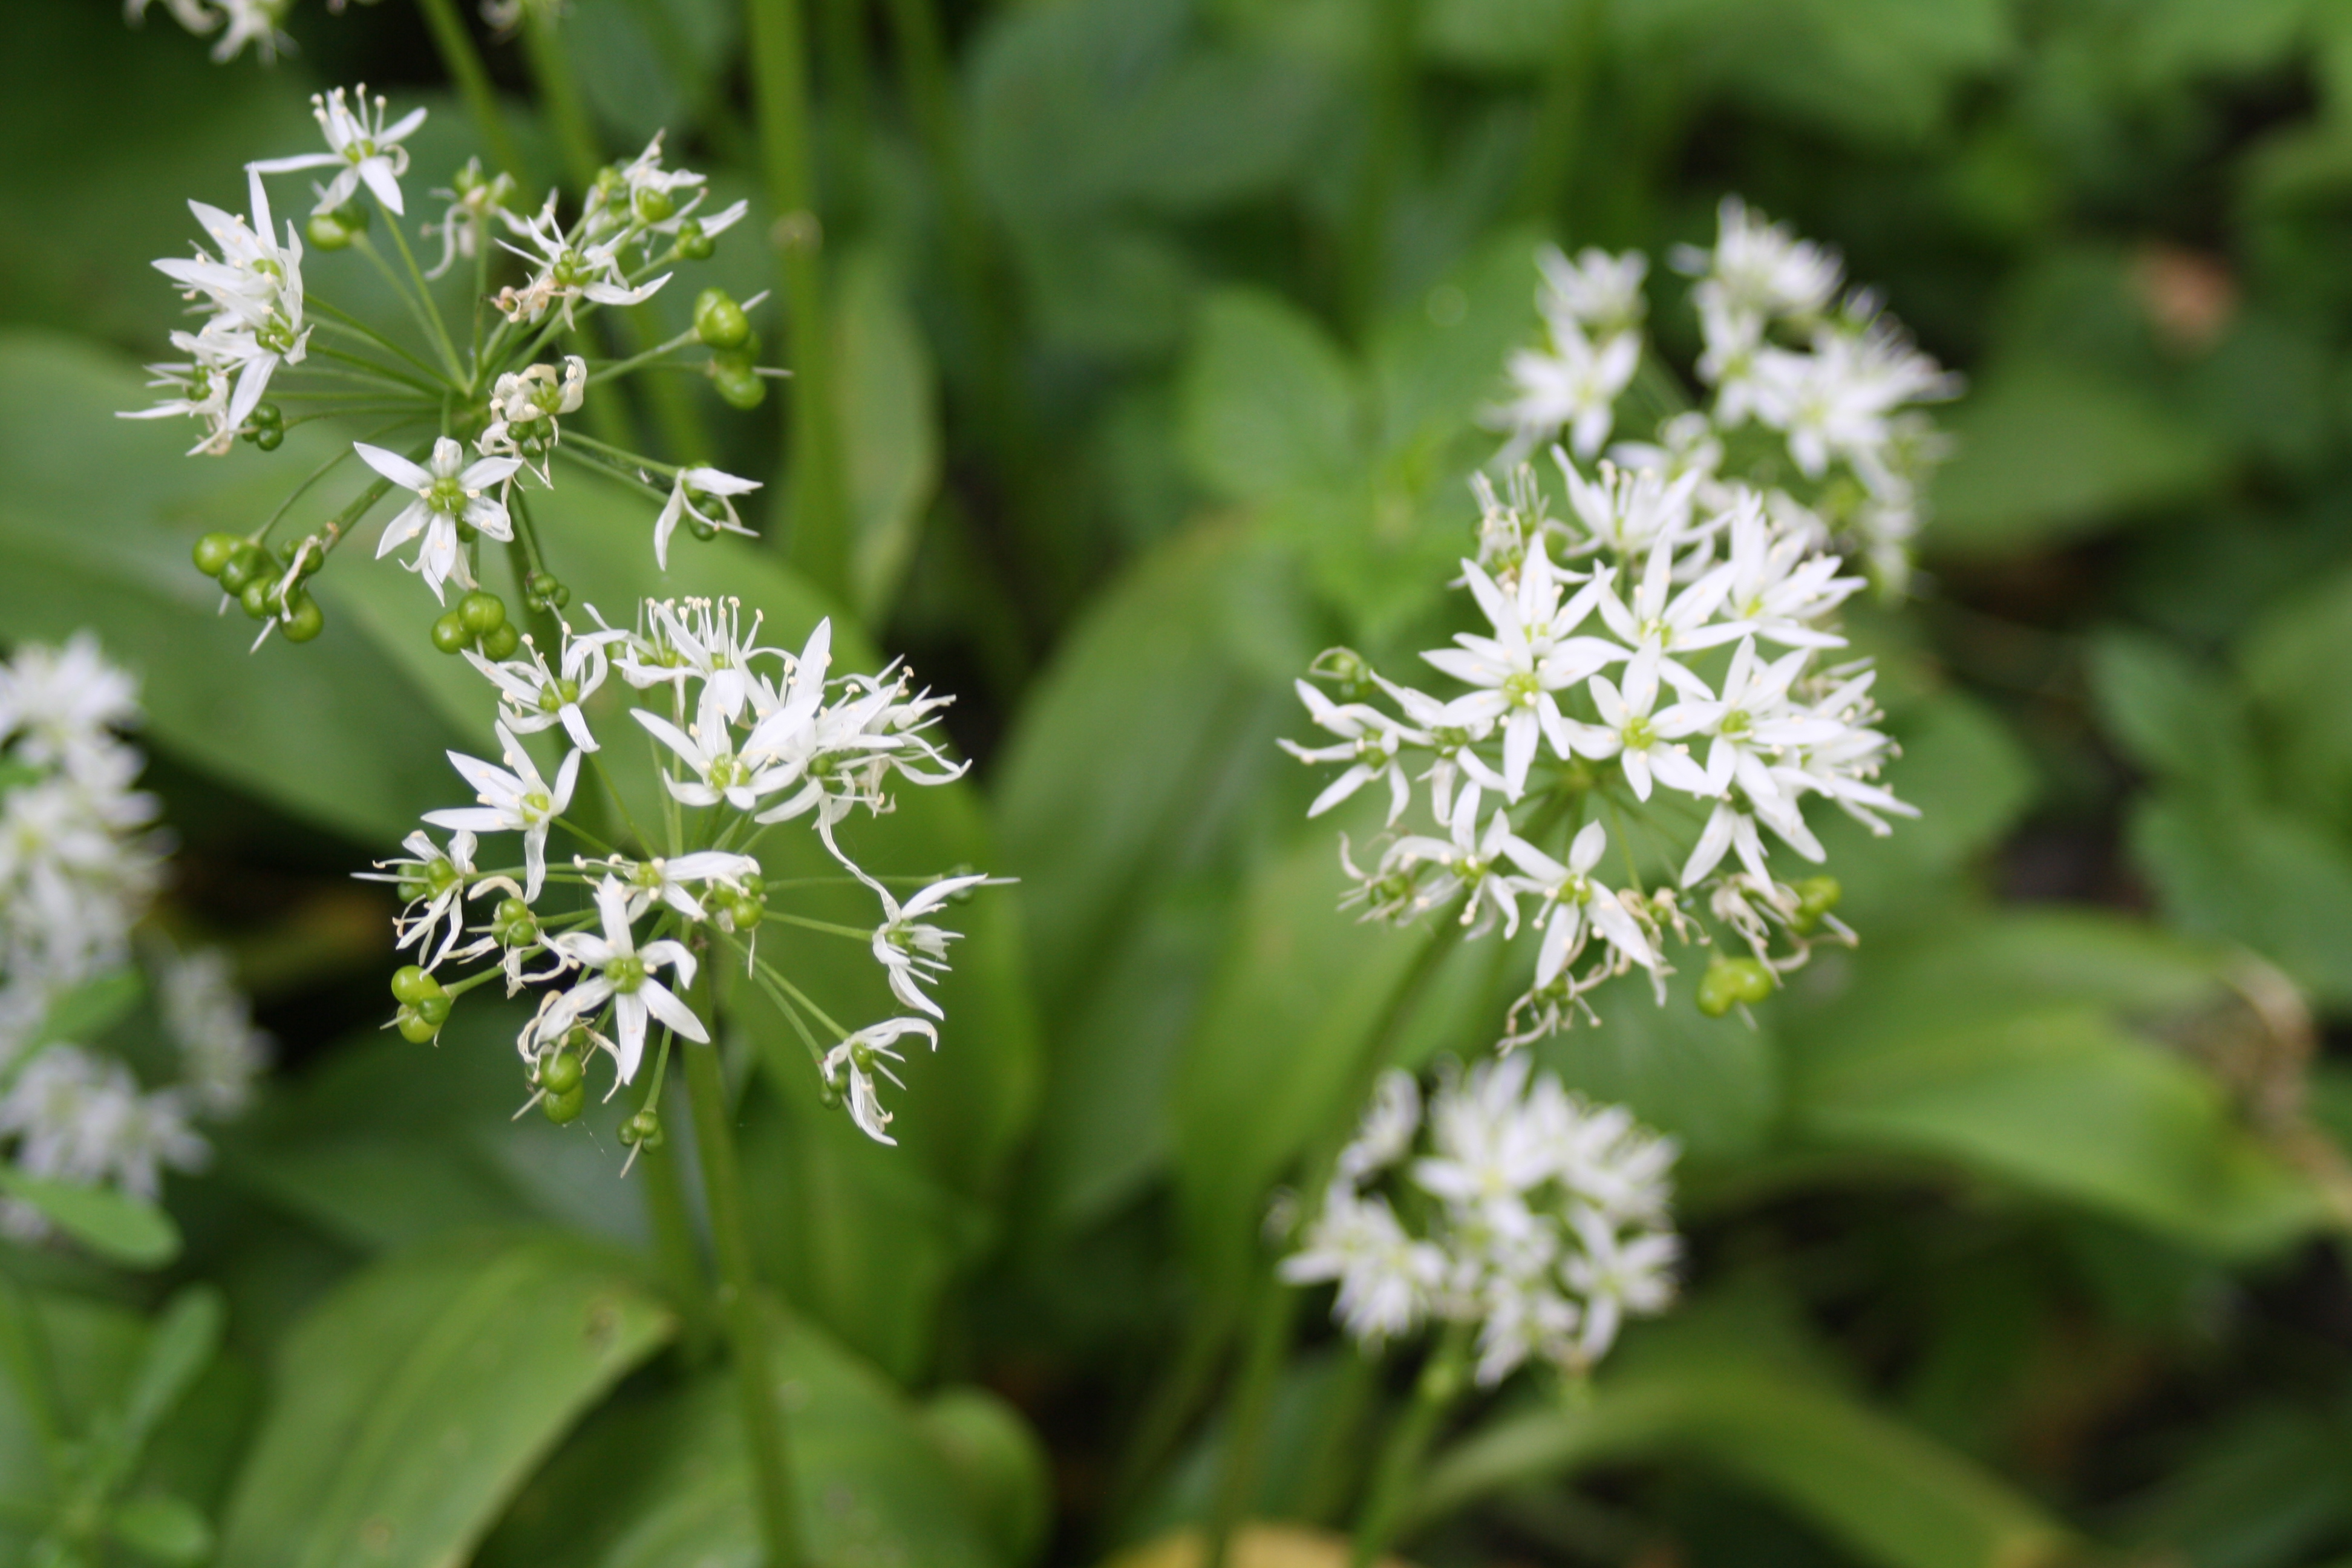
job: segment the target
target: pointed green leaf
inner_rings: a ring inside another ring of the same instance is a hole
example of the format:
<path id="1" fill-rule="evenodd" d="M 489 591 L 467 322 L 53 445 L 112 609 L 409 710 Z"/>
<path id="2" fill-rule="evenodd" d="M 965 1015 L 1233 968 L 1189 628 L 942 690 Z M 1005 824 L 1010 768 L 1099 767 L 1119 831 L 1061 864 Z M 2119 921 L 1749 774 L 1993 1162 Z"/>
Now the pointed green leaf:
<path id="1" fill-rule="evenodd" d="M 111 1262 L 133 1268 L 161 1268 L 178 1255 L 182 1240 L 176 1225 L 163 1210 L 147 1201 L 110 1187 L 79 1185 L 28 1175 L 12 1167 L 0 1165 L 0 1190 L 38 1210 L 68 1237 Z"/>

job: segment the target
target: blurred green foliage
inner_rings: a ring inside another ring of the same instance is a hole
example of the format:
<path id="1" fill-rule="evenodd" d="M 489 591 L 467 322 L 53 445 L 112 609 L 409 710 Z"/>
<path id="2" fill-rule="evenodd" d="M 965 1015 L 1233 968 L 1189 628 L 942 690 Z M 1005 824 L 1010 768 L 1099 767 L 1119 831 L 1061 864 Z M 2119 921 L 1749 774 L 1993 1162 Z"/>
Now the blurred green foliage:
<path id="1" fill-rule="evenodd" d="M 1023 879 L 966 924 L 940 1053 L 911 1063 L 896 1151 L 816 1107 L 796 1040 L 747 994 L 733 1061 L 762 1268 L 794 1310 L 779 1371 L 821 1562 L 1076 1564 L 1204 1510 L 1263 1205 L 1341 1093 L 1366 1005 L 1414 945 L 1339 915 L 1329 824 L 1302 819 L 1311 784 L 1271 743 L 1298 725 L 1287 682 L 1327 643 L 1407 651 L 1443 633 L 1500 356 L 1534 327 L 1532 246 L 1703 241 L 1727 190 L 1841 248 L 1936 353 L 1969 374 L 1915 606 L 1863 615 L 1918 825 L 1831 844 L 1864 944 L 1760 1010 L 1758 1026 L 1630 1005 L 1541 1050 L 1563 1078 L 1679 1135 L 1693 1262 L 1681 1313 L 1635 1333 L 1581 1402 L 1534 1387 L 1490 1400 L 1448 1436 L 1415 1507 L 1412 1554 L 1433 1565 L 1536 1561 L 2017 1567 L 2113 1552 L 2210 1568 L 2289 1568 L 2352 1553 L 2352 9 L 2332 0 L 810 0 L 855 602 L 829 606 L 764 544 L 686 549 L 672 588 L 742 594 L 790 643 L 829 608 L 951 690 L 977 780 L 853 831 L 877 870 L 971 862 Z M 236 942 L 289 1058 L 268 1105 L 169 1202 L 183 1250 L 143 1274 L 55 1253 L 0 1257 L 0 1552 L 18 1553 L 63 1517 L 109 1562 L 677 1565 L 756 1561 L 744 1460 L 701 1326 L 679 1317 L 602 1109 L 572 1137 L 512 1110 L 511 1016 L 470 1006 L 436 1051 L 379 1034 L 384 913 L 341 880 L 451 793 L 440 751 L 482 733 L 487 710 L 425 645 L 422 600 L 389 570 L 325 577 L 331 635 L 251 658 L 184 562 L 189 541 L 276 503 L 250 455 L 189 462 L 156 426 L 116 424 L 176 317 L 148 261 L 185 246 L 187 197 L 235 203 L 242 162 L 307 146 L 312 88 L 358 78 L 435 110 L 415 153 L 429 187 L 470 148 L 470 127 L 405 0 L 293 11 L 299 56 L 217 67 L 159 10 L 139 29 L 87 0 L 19 0 L 0 104 L 13 221 L 0 234 L 0 639 L 95 628 L 144 679 L 151 747 L 190 870 L 170 917 Z M 726 195 L 757 191 L 739 14 L 726 0 L 572 0 L 558 37 L 610 154 L 658 130 Z M 1397 1384 L 1318 1343 L 1286 1375 L 1258 1508 L 1315 1523 L 1343 1516 Z M 1505 999 L 1495 954 L 1465 949 L 1442 966 L 1401 1037 L 1407 1060 L 1484 1048 Z M 643 508 L 580 485 L 562 525 L 583 596 L 625 597 L 643 552 Z M 714 462 L 788 478 L 776 425 L 695 393 Z M 515 48 L 487 43 L 537 180 L 558 172 Z M 755 244 L 721 251 L 717 280 L 748 298 L 772 270 Z M 101 1251 L 141 1255 L 122 1216 L 59 1217 Z M 1660 338 L 1687 354 L 1694 324 L 1658 310 Z"/>

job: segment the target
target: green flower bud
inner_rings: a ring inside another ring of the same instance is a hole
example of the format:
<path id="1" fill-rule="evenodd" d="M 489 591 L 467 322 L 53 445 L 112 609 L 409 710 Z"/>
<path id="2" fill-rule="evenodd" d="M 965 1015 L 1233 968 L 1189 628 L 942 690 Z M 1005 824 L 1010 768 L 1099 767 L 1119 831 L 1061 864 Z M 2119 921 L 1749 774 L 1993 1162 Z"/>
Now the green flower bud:
<path id="1" fill-rule="evenodd" d="M 391 992 L 398 1002 L 413 1005 L 426 998 L 445 994 L 445 988 L 434 976 L 419 965 L 408 964 L 396 971 L 391 981 Z"/>
<path id="2" fill-rule="evenodd" d="M 550 1121 L 559 1125 L 568 1124 L 579 1119 L 584 1110 L 586 1091 L 584 1082 L 562 1094 L 549 1093 L 541 1101 L 542 1111 Z"/>
<path id="3" fill-rule="evenodd" d="M 283 429 L 273 426 L 256 430 L 251 436 L 252 444 L 260 451 L 273 451 L 282 445 L 284 435 Z"/>
<path id="4" fill-rule="evenodd" d="M 648 224 L 657 224 L 669 218 L 676 212 L 676 203 L 667 192 L 656 188 L 647 187 L 637 192 L 634 203 L 637 217 Z"/>
<path id="5" fill-rule="evenodd" d="M 711 363 L 711 378 L 721 398 L 736 409 L 747 411 L 759 407 L 767 395 L 766 381 L 748 363 L 738 363 L 730 358 L 715 357 Z"/>
<path id="6" fill-rule="evenodd" d="M 234 595 L 240 594 L 249 582 L 269 567 L 269 557 L 257 546 L 246 540 L 234 541 L 228 560 L 217 574 L 224 591 Z"/>
<path id="7" fill-rule="evenodd" d="M 438 1032 L 438 1026 L 426 1020 L 412 1007 L 403 1006 L 396 1015 L 395 1026 L 403 1038 L 414 1044 L 427 1044 L 435 1039 Z"/>
<path id="8" fill-rule="evenodd" d="M 1806 879 L 1796 884 L 1793 890 L 1799 895 L 1799 905 L 1794 925 L 1800 934 L 1810 934 L 1820 924 L 1822 918 L 1835 908 L 1842 897 L 1842 886 L 1835 878 L 1823 875 Z"/>
<path id="9" fill-rule="evenodd" d="M 539 1083 L 551 1097 L 570 1094 L 584 1081 L 584 1071 L 580 1057 L 567 1050 L 560 1049 L 539 1062 Z"/>
<path id="10" fill-rule="evenodd" d="M 451 611 L 436 619 L 431 627 L 431 640 L 436 650 L 448 655 L 457 654 L 472 640 L 457 612 Z"/>
<path id="11" fill-rule="evenodd" d="M 420 1018 L 437 1028 L 446 1022 L 454 1007 L 454 999 L 445 993 L 426 996 L 413 1004 L 414 1010 Z"/>
<path id="12" fill-rule="evenodd" d="M 299 644 L 315 639 L 323 630 L 324 618 L 322 610 L 310 594 L 298 592 L 288 606 L 287 612 L 279 624 L 279 634 L 289 642 Z"/>
<path id="13" fill-rule="evenodd" d="M 735 351 L 743 348 L 751 336 L 751 329 L 743 309 L 725 291 L 716 288 L 704 289 L 694 302 L 693 321 L 698 336 L 704 344 L 718 351 Z"/>
<path id="14" fill-rule="evenodd" d="M 279 604 L 276 594 L 277 581 L 273 575 L 257 575 L 247 583 L 239 595 L 240 605 L 249 618 L 258 621 L 271 618 Z"/>
<path id="15" fill-rule="evenodd" d="M 221 532 L 205 534 L 195 543 L 193 552 L 194 562 L 199 571 L 208 577 L 219 578 L 244 541 L 232 534 Z"/>
<path id="16" fill-rule="evenodd" d="M 676 237 L 677 248 L 681 258 L 691 260 L 708 260 L 715 252 L 715 240 L 705 233 L 699 220 L 689 217 L 681 222 Z"/>
<path id="17" fill-rule="evenodd" d="M 502 660 L 512 657 L 518 651 L 520 642 L 520 632 L 511 622 L 499 625 L 481 637 L 479 645 L 483 655 L 493 660 Z"/>
<path id="18" fill-rule="evenodd" d="M 282 410 L 273 403 L 265 401 L 257 405 L 249 418 L 249 424 L 257 429 L 282 428 L 283 421 Z"/>
<path id="19" fill-rule="evenodd" d="M 478 589 L 465 594 L 456 610 L 466 632 L 477 637 L 484 637 L 507 622 L 507 611 L 502 600 L 495 594 Z"/>
<path id="20" fill-rule="evenodd" d="M 1754 958 L 1726 959 L 1719 954 L 1712 959 L 1699 984 L 1696 1001 L 1699 1009 L 1706 1017 L 1724 1017 L 1736 1004 L 1759 1004 L 1769 998 L 1777 985 L 1774 976 L 1765 965 Z"/>
<path id="21" fill-rule="evenodd" d="M 640 1145 L 649 1148 L 660 1147 L 664 1140 L 663 1130 L 656 1112 L 647 1108 L 635 1112 L 624 1121 L 618 1131 L 618 1138 L 625 1145 Z"/>

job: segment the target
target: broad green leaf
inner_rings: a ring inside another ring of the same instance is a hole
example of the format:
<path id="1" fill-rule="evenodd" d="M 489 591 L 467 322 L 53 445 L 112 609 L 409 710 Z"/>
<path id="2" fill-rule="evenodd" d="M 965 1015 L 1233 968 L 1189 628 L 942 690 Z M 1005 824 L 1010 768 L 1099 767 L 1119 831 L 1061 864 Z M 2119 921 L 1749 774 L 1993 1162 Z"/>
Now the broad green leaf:
<path id="1" fill-rule="evenodd" d="M 191 1286 L 173 1297 L 152 1326 L 146 1348 L 125 1398 L 116 1440 L 132 1456 L 142 1447 L 160 1423 L 170 1415 L 218 1352 L 226 1312 L 219 1292 L 206 1286 Z"/>
<path id="2" fill-rule="evenodd" d="M 756 1568 L 762 1557 L 743 1455 L 737 1389 L 719 1374 L 633 1400 L 622 1399 L 593 1416 L 520 1496 L 508 1518 L 475 1559 L 479 1568 Z M 785 1420 L 803 1543 L 813 1563 L 923 1564 L 927 1568 L 1013 1568 L 965 1511 L 950 1463 L 932 1449 L 918 1411 L 877 1371 L 806 1322 L 778 1325 L 772 1341 L 778 1401 Z"/>
<path id="3" fill-rule="evenodd" d="M 2179 941 L 2105 916 L 2013 915 L 1919 934 L 1908 954 L 1870 952 L 1832 1004 L 1787 1020 L 1789 1120 L 1794 1135 L 1810 1145 L 1907 1154 L 2121 1217 L 2212 1253 L 2249 1255 L 2271 1249 L 2320 1222 L 2323 1205 L 2312 1182 L 2237 1121 L 2219 1086 L 2184 1057 L 2129 1032 L 2123 1018 L 2176 1016 L 2216 985 L 2216 961 Z"/>
<path id="4" fill-rule="evenodd" d="M 2263 719 L 2274 786 L 2282 797 L 2315 823 L 2332 827 L 2340 839 L 2352 839 L 2352 694 L 2341 674 L 2352 666 L 2352 574 L 2338 573 L 2331 579 L 2288 596 L 2254 623 L 2237 650 L 2244 688 Z"/>
<path id="5" fill-rule="evenodd" d="M 2218 670 L 2201 667 L 2183 651 L 2150 637 L 2112 632 L 2092 644 L 2089 665 L 2093 686 L 2106 729 L 2141 766 L 2204 789 L 2219 789 L 2230 798 L 2242 798 L 2252 788 L 2252 742 L 2242 699 Z"/>
<path id="6" fill-rule="evenodd" d="M 940 474 L 936 380 L 927 348 L 890 260 L 876 250 L 853 253 L 840 270 L 835 340 L 846 484 L 856 522 L 852 568 L 854 596 L 865 625 L 884 626 L 910 561 Z"/>
<path id="7" fill-rule="evenodd" d="M 194 1506 L 180 1499 L 162 1494 L 145 1494 L 127 1500 L 109 1511 L 106 1529 L 112 1539 L 146 1557 L 170 1564 L 193 1564 L 204 1562 L 212 1552 L 215 1538 L 209 1524 Z"/>
<path id="8" fill-rule="evenodd" d="M 2210 492 L 2226 473 L 2223 455 L 2212 438 L 2118 376 L 2053 359 L 2020 357 L 1988 367 L 1969 398 L 1948 416 L 1958 453 L 1936 481 L 1929 547 L 1959 554 L 1990 554 L 2060 542 L 2151 510 L 2193 502 Z"/>
<path id="9" fill-rule="evenodd" d="M 2128 822 L 2128 838 L 2136 861 L 2154 883 L 2166 913 L 2187 931 L 2242 942 L 2274 963 L 2319 1000 L 2336 1008 L 2352 1002 L 2352 848 L 2290 813 L 2251 800 L 2214 800 L 2175 790 L 2139 803 Z"/>
<path id="10" fill-rule="evenodd" d="M 288 811 L 367 841 L 394 842 L 440 792 L 440 749 L 450 735 L 418 701 L 416 687 L 345 626 L 300 648 L 276 641 L 249 655 L 252 626 L 240 616 L 215 616 L 220 593 L 188 563 L 194 539 L 213 528 L 248 529 L 315 466 L 302 460 L 333 443 L 289 440 L 264 471 L 260 455 L 243 448 L 221 459 L 183 458 L 184 429 L 115 419 L 115 411 L 152 402 L 137 374 L 114 358 L 58 338 L 19 333 L 0 337 L 0 457 L 14 479 L 0 512 L 0 637 L 58 640 L 86 626 L 142 679 L 149 734 L 181 758 Z M 105 474 L 104 503 L 92 505 L 91 475 Z M 335 569 L 370 568 L 345 556 Z"/>
<path id="11" fill-rule="evenodd" d="M 68 1237 L 110 1262 L 134 1268 L 155 1268 L 170 1263 L 180 1252 L 182 1237 L 169 1215 L 151 1202 L 110 1187 L 80 1185 L 29 1175 L 11 1166 L 0 1166 L 0 1191 L 37 1209 Z"/>
<path id="12" fill-rule="evenodd" d="M 304 1321 L 278 1355 L 272 1398 L 223 1526 L 222 1560 L 262 1567 L 352 1563 L 436 1564 L 462 1561 L 530 1472 L 586 1408 L 669 1336 L 673 1320 L 625 1273 L 575 1245 L 548 1240 L 482 1240 L 423 1249 L 371 1268 L 340 1288 Z"/>
<path id="13" fill-rule="evenodd" d="M 1265 500 L 1295 489 L 1346 485 L 1362 462 L 1362 417 L 1356 372 L 1321 327 L 1285 300 L 1261 293 L 1234 289 L 1213 296 L 1201 310 L 1193 347 L 1182 373 L 1180 441 L 1197 479 L 1211 490 L 1234 501 Z"/>
<path id="14" fill-rule="evenodd" d="M 2072 1531 L 2026 1494 L 1767 1347 L 1773 1330 L 1738 1310 L 1699 1312 L 1636 1335 L 1598 1376 L 1593 1399 L 1581 1409 L 1552 1408 L 1499 1420 L 1437 1458 L 1415 1501 L 1414 1515 L 1432 1521 L 1494 1490 L 1602 1467 L 1680 1455 L 1755 1489 L 1815 1523 L 1866 1562 L 1890 1568 L 2034 1568 L 2071 1559 L 2081 1548 Z"/>
<path id="15" fill-rule="evenodd" d="M 1038 1436 L 1016 1408 L 994 1392 L 976 1385 L 959 1385 L 938 1392 L 917 1413 L 925 1436 L 947 1461 L 968 1514 L 982 1526 L 1001 1561 L 1014 1564 L 1031 1562 L 1045 1543 L 1053 1522 L 1054 1497 L 1050 1459 Z"/>

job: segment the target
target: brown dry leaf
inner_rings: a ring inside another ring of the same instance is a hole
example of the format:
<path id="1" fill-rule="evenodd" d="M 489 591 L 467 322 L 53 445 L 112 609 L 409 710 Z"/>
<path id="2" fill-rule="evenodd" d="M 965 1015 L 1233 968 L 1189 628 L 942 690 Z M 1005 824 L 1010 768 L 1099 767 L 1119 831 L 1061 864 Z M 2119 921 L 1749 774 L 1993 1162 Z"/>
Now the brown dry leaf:
<path id="1" fill-rule="evenodd" d="M 1349 1543 L 1347 1537 L 1328 1531 L 1291 1525 L 1261 1523 L 1243 1526 L 1234 1535 L 1227 1557 L 1229 1568 L 1347 1568 Z M 1123 1553 L 1103 1564 L 1101 1568 L 1199 1568 L 1204 1557 L 1204 1538 L 1197 1529 L 1176 1531 Z M 1383 1557 L 1377 1568 L 1412 1568 L 1400 1558 Z"/>

